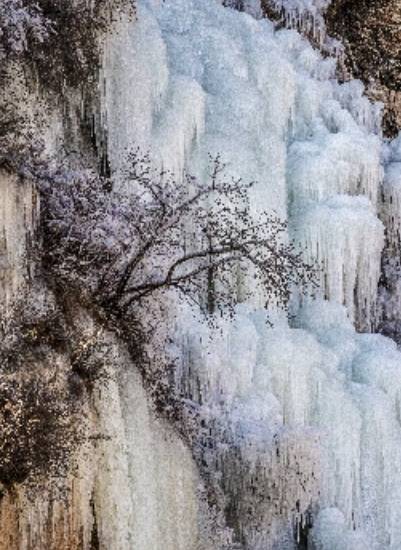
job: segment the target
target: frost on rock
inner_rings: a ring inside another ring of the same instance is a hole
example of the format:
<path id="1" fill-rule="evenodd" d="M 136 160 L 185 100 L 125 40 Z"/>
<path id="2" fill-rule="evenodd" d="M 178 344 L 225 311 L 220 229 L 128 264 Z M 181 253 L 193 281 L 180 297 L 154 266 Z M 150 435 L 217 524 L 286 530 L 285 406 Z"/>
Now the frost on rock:
<path id="1" fill-rule="evenodd" d="M 8 0 L 0 5 L 0 60 L 20 54 L 28 49 L 29 42 L 38 43 L 44 42 L 48 36 L 51 29 L 50 22 L 44 17 L 40 7 L 34 4 L 28 6 L 21 0 Z"/>
<path id="2" fill-rule="evenodd" d="M 400 213 L 401 203 L 401 138 L 398 137 L 387 145 L 384 152 L 385 164 L 385 174 L 382 192 L 381 217 L 386 227 L 386 245 L 383 257 L 383 275 L 380 290 L 381 330 L 386 334 L 396 339 L 400 343 L 401 321 L 400 317 L 401 297 L 401 219 Z"/>
<path id="3" fill-rule="evenodd" d="M 355 331 L 372 329 L 378 321 L 377 303 L 381 261 L 385 238 L 398 246 L 400 229 L 399 200 L 401 156 L 397 142 L 388 148 L 384 173 L 380 127 L 381 105 L 370 105 L 359 82 L 337 83 L 334 60 L 320 56 L 295 30 L 275 30 L 273 23 L 224 6 L 215 0 L 142 0 L 138 6 L 138 22 L 120 24 L 119 32 L 110 37 L 103 60 L 103 117 L 108 130 L 109 157 L 113 171 L 122 167 L 126 149 L 135 146 L 150 150 L 154 160 L 180 177 L 185 170 L 201 179 L 208 173 L 208 155 L 220 154 L 231 175 L 255 182 L 250 195 L 255 219 L 266 208 L 289 220 L 288 238 L 295 239 L 307 260 L 319 266 L 317 300 L 294 299 L 292 322 L 272 311 L 273 328 L 266 324 L 257 290 L 250 303 L 241 305 L 234 322 L 219 320 L 214 333 L 194 312 L 177 303 L 171 350 L 178 359 L 176 383 L 184 399 L 207 428 L 194 442 L 206 472 L 216 490 L 224 492 L 228 522 L 248 549 L 293 548 L 293 531 L 303 537 L 310 513 L 316 518 L 309 538 L 318 550 L 350 549 L 398 550 L 401 546 L 401 467 L 400 402 L 401 356 L 391 339 Z M 288 12 L 314 25 L 328 2 L 282 2 Z"/>

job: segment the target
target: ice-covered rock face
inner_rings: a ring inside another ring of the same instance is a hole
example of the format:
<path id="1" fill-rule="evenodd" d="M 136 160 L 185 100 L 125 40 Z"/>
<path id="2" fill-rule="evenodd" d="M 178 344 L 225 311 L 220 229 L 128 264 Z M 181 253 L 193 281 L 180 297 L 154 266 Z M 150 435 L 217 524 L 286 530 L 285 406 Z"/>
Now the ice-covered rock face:
<path id="1" fill-rule="evenodd" d="M 384 332 L 395 337 L 398 342 L 401 327 L 400 316 L 401 303 L 400 299 L 401 293 L 401 261 L 399 252 L 401 244 L 401 220 L 400 216 L 401 204 L 401 140 L 399 136 L 385 148 L 386 168 L 382 196 L 381 215 L 386 227 L 386 246 L 383 258 L 383 283 L 380 294 L 380 303 L 383 321 L 381 327 Z"/>
<path id="2" fill-rule="evenodd" d="M 382 336 L 356 333 L 343 307 L 327 302 L 316 301 L 304 306 L 297 320 L 297 329 L 291 329 L 282 321 L 276 320 L 274 328 L 268 329 L 256 314 L 241 307 L 234 326 L 222 325 L 218 338 L 213 338 L 202 323 L 186 317 L 176 341 L 191 352 L 191 367 L 197 369 L 193 385 L 200 391 L 203 408 L 218 417 L 228 415 L 236 433 L 247 441 L 244 456 L 256 461 L 263 456 L 261 449 L 266 449 L 291 430 L 292 441 L 304 442 L 300 470 L 304 472 L 310 467 L 309 461 L 315 460 L 312 479 L 307 479 L 302 496 L 296 498 L 299 480 L 295 478 L 286 490 L 286 497 L 299 500 L 304 511 L 310 503 L 322 509 L 335 507 L 342 518 L 342 536 L 333 528 L 333 536 L 338 537 L 338 548 L 353 548 L 351 541 L 358 540 L 361 548 L 398 548 L 401 543 L 400 521 L 401 443 L 400 421 L 401 377 L 401 358 L 394 342 Z M 290 476 L 288 463 L 281 467 L 270 467 L 278 482 L 285 486 Z M 317 548 L 332 550 L 331 539 L 324 536 Z M 312 427 L 319 440 L 319 451 L 310 445 Z M 182 359 L 183 378 L 188 377 L 186 357 Z M 318 476 L 319 497 L 315 492 L 313 476 Z M 318 528 L 313 540 L 322 538 Z M 291 448 L 286 448 L 287 456 L 291 457 Z"/>
<path id="3" fill-rule="evenodd" d="M 385 222 L 396 237 L 399 231 L 397 168 L 387 168 L 384 190 L 394 198 L 391 214 L 377 216 L 382 194 L 383 167 L 381 159 L 380 108 L 363 97 L 360 82 L 341 85 L 335 80 L 334 60 L 321 57 L 296 31 L 274 31 L 272 23 L 224 7 L 216 0 L 143 0 L 139 3 L 137 24 L 122 26 L 106 47 L 104 66 L 104 115 L 107 121 L 111 165 L 117 170 L 127 148 L 138 145 L 150 150 L 155 160 L 180 177 L 185 169 L 202 178 L 208 170 L 208 154 L 221 154 L 230 174 L 256 181 L 251 199 L 255 215 L 262 209 L 274 210 L 289 221 L 289 237 L 295 240 L 309 261 L 320 264 L 318 300 L 298 311 L 292 329 L 284 318 L 278 318 L 270 329 L 250 306 L 242 306 L 234 324 L 223 323 L 214 339 L 201 320 L 180 310 L 175 331 L 175 353 L 181 356 L 178 380 L 207 415 L 226 419 L 247 461 L 262 464 L 277 439 L 292 438 L 292 442 L 314 441 L 299 453 L 286 443 L 288 461 L 266 462 L 279 485 L 287 484 L 277 498 L 287 501 L 281 520 L 273 514 L 269 530 L 257 525 L 258 540 L 242 525 L 253 550 L 270 548 L 272 533 L 298 513 L 304 514 L 308 508 L 321 510 L 313 534 L 313 542 L 318 549 L 399 549 L 401 545 L 401 457 L 400 404 L 401 356 L 392 342 L 381 336 L 357 333 L 354 328 L 370 330 L 374 322 Z M 233 492 L 241 493 L 234 472 L 227 466 L 222 468 Z M 289 476 L 289 463 L 301 472 L 312 472 L 309 480 Z M 222 467 L 224 452 L 209 462 Z M 316 444 L 319 469 L 309 468 L 316 457 Z M 301 482 L 305 484 L 303 498 L 299 497 Z"/>
<path id="4" fill-rule="evenodd" d="M 357 83 L 339 84 L 334 80 L 335 64 L 332 59 L 322 59 L 298 33 L 286 30 L 275 32 L 271 23 L 223 7 L 216 1 L 149 0 L 140 4 L 137 25 L 122 26 L 106 48 L 104 68 L 105 85 L 104 108 L 108 126 L 111 164 L 117 169 L 127 147 L 138 145 L 151 151 L 157 161 L 180 176 L 185 169 L 202 178 L 208 171 L 208 155 L 220 154 L 229 174 L 256 181 L 252 197 L 255 213 L 260 209 L 274 210 L 283 218 L 289 217 L 293 237 L 307 252 L 307 257 L 323 264 L 322 291 L 327 298 L 347 305 L 350 314 L 367 327 L 375 300 L 383 238 L 383 228 L 377 217 L 377 206 L 383 170 L 380 161 L 381 141 L 377 133 L 380 122 L 380 111 L 363 96 L 363 87 Z M 358 297 L 354 302 L 353 290 L 356 286 Z"/>

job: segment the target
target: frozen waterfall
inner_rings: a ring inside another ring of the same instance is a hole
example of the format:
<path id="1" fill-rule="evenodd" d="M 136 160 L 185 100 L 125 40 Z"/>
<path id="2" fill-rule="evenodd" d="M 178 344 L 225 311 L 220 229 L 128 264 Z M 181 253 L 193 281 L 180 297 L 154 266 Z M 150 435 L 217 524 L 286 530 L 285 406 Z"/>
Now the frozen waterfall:
<path id="1" fill-rule="evenodd" d="M 217 419 L 226 426 L 248 469 L 266 476 L 266 486 L 280 510 L 261 511 L 249 495 L 241 495 L 241 477 L 227 448 L 216 444 L 206 461 L 211 475 L 222 475 L 231 495 L 237 495 L 245 511 L 246 505 L 262 517 L 260 524 L 239 526 L 249 549 L 294 548 L 287 537 L 295 521 L 304 522 L 309 513 L 314 519 L 308 542 L 317 550 L 397 550 L 401 549 L 401 355 L 393 341 L 372 332 L 379 322 L 378 291 L 385 237 L 396 250 L 400 243 L 401 156 L 399 143 L 384 146 L 380 133 L 380 105 L 370 103 L 364 96 L 360 82 L 339 84 L 335 77 L 335 59 L 322 57 L 296 30 L 275 30 L 272 22 L 224 7 L 216 0 L 140 0 L 136 23 L 121 22 L 105 48 L 103 68 L 103 115 L 108 132 L 109 155 L 112 167 L 117 170 L 127 148 L 134 146 L 150 151 L 155 161 L 180 177 L 185 170 L 201 178 L 207 171 L 208 154 L 221 154 L 230 174 L 257 182 L 251 196 L 255 217 L 260 209 L 268 209 L 289 220 L 289 234 L 310 261 L 320 265 L 317 299 L 292 304 L 295 315 L 291 322 L 275 311 L 273 328 L 264 323 L 256 288 L 252 304 L 240 304 L 235 322 L 223 321 L 215 338 L 202 320 L 178 304 L 172 337 L 174 353 L 180 357 L 177 382 L 206 419 Z M 393 317 L 400 313 L 399 297 L 390 296 Z M 256 15 L 257 2 L 248 3 Z M 213 433 L 218 439 L 221 427 Z"/>

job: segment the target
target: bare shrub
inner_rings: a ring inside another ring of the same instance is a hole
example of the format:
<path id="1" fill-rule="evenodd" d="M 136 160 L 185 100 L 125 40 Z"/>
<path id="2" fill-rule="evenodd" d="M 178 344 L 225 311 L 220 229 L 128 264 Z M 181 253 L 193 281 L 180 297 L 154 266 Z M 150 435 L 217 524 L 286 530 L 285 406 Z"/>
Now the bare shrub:
<path id="1" fill-rule="evenodd" d="M 0 329 L 0 493 L 11 489 L 16 484 L 25 483 L 33 496 L 42 489 L 42 483 L 51 480 L 63 491 L 63 478 L 72 471 L 74 452 L 89 438 L 86 432 L 85 409 L 89 387 L 88 376 L 83 376 L 83 369 L 89 369 L 94 360 L 95 352 L 83 354 L 83 350 L 87 348 L 88 339 L 82 332 L 79 336 L 74 332 L 52 293 L 35 283 L 27 293 L 21 296 L 2 314 Z M 100 367 L 96 365 L 97 379 L 101 378 Z M 97 356 L 101 352 L 98 345 Z"/>
<path id="2" fill-rule="evenodd" d="M 27 371 L 23 376 L 12 375 L 2 376 L 0 383 L 0 482 L 6 490 L 15 484 L 43 476 L 50 477 L 61 477 L 67 473 L 72 453 L 81 440 L 82 435 L 75 418 L 76 406 L 64 388 L 59 386 L 55 379 L 45 380 L 42 373 Z"/>
<path id="3" fill-rule="evenodd" d="M 64 318 L 51 293 L 45 290 L 38 285 L 32 284 L 29 290 L 25 291 L 14 303 L 8 306 L 7 311 L 2 311 L 0 326 L 0 374 L 14 372 L 25 365 L 27 354 L 32 354 L 37 349 L 44 346 L 57 350 L 64 350 L 67 338 L 67 330 Z"/>
<path id="4" fill-rule="evenodd" d="M 210 172 L 206 181 L 201 182 L 187 174 L 181 182 L 170 174 L 152 169 L 149 158 L 134 151 L 130 157 L 127 170 L 123 173 L 125 186 L 129 186 L 129 192 L 112 190 L 113 182 L 92 172 L 74 172 L 54 174 L 49 182 L 42 186 L 42 230 L 46 267 L 54 273 L 60 285 L 74 287 L 116 317 L 122 318 L 144 304 L 147 298 L 173 290 L 194 302 L 206 313 L 232 312 L 237 300 L 234 283 L 240 271 L 244 277 L 250 272 L 263 291 L 267 305 L 273 300 L 284 305 L 288 302 L 292 283 L 308 284 L 312 278 L 312 270 L 283 238 L 287 226 L 279 218 L 266 212 L 259 213 L 257 220 L 252 216 L 249 201 L 249 191 L 252 185 L 226 176 L 225 167 L 219 157 L 211 160 Z"/>

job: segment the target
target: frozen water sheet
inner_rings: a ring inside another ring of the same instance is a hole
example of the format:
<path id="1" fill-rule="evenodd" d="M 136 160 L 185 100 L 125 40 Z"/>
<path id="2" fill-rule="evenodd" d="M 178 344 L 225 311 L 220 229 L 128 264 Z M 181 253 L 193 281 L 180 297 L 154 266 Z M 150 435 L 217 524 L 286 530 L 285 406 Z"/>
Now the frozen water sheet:
<path id="1" fill-rule="evenodd" d="M 270 448 L 272 453 L 277 437 L 304 443 L 303 463 L 299 466 L 306 471 L 310 460 L 318 461 L 313 471 L 318 478 L 320 496 L 316 503 L 313 484 L 305 487 L 307 505 L 309 497 L 321 510 L 336 508 L 336 512 L 324 512 L 318 521 L 333 523 L 333 534 L 322 537 L 318 526 L 314 540 L 322 539 L 318 548 L 331 550 L 333 537 L 350 550 L 353 543 L 358 548 L 397 548 L 400 543 L 401 455 L 400 406 L 401 357 L 393 341 L 381 336 L 356 333 L 343 307 L 332 303 L 317 301 L 303 307 L 298 317 L 298 328 L 289 328 L 284 321 L 277 320 L 273 328 L 267 328 L 260 313 L 241 307 L 234 324 L 222 321 L 217 337 L 213 336 L 201 320 L 196 320 L 190 312 L 178 322 L 176 338 L 177 345 L 192 351 L 182 353 L 180 378 L 187 384 L 192 382 L 194 400 L 199 390 L 205 417 L 209 415 L 227 418 L 245 446 L 245 456 L 259 462 Z M 312 433 L 318 434 L 319 454 L 307 447 Z M 286 484 L 286 466 L 273 472 L 278 483 Z M 296 478 L 292 487 L 287 487 L 286 498 L 296 498 L 298 488 Z M 341 519 L 341 534 L 335 527 Z"/>
<path id="2" fill-rule="evenodd" d="M 318 550 L 401 549 L 401 442 L 400 437 L 401 357 L 392 341 L 376 335 L 358 334 L 353 326 L 370 329 L 374 321 L 385 224 L 395 239 L 400 238 L 400 190 L 398 144 L 393 145 L 383 185 L 382 144 L 379 132 L 380 106 L 369 104 L 358 81 L 341 85 L 335 80 L 334 61 L 322 58 L 296 31 L 274 31 L 272 23 L 224 7 L 216 0 L 141 0 L 136 24 L 123 26 L 111 39 L 105 54 L 103 112 L 108 126 L 111 164 L 118 169 L 127 147 L 139 145 L 150 150 L 156 160 L 180 176 L 185 169 L 201 178 L 208 172 L 208 154 L 221 154 L 229 174 L 255 181 L 251 199 L 256 218 L 261 208 L 274 211 L 289 221 L 289 236 L 301 245 L 308 260 L 321 264 L 319 297 L 330 299 L 303 305 L 292 328 L 285 319 L 276 318 L 272 329 L 261 320 L 263 316 L 242 305 L 234 324 L 224 324 L 212 339 L 208 327 L 191 313 L 180 311 L 175 334 L 175 351 L 180 354 L 181 382 L 195 397 L 201 393 L 204 415 L 223 417 L 231 426 L 241 445 L 248 440 L 246 455 L 267 457 L 277 435 L 299 443 L 318 439 L 318 491 L 311 480 L 301 504 L 305 512 L 311 500 L 320 511 L 313 536 Z M 292 2 L 298 12 L 324 9 L 328 2 Z M 308 472 L 316 451 L 305 442 L 301 470 Z M 295 504 L 299 488 L 297 479 L 286 490 L 286 498 Z M 273 470 L 282 483 L 289 478 L 284 463 Z M 378 212 L 382 191 L 392 205 L 384 212 Z"/>

